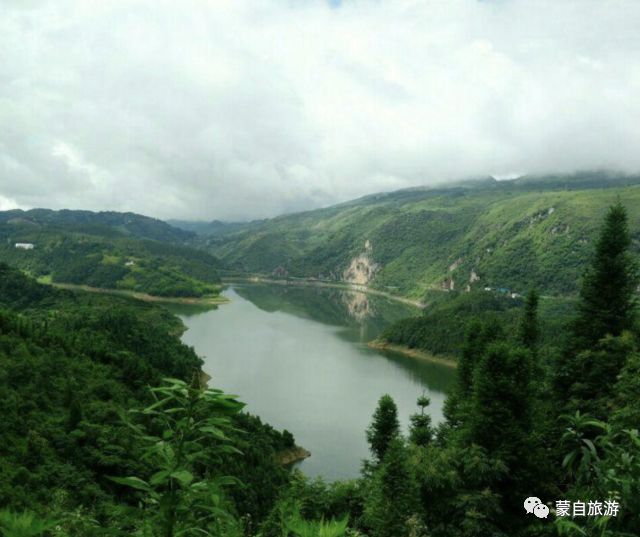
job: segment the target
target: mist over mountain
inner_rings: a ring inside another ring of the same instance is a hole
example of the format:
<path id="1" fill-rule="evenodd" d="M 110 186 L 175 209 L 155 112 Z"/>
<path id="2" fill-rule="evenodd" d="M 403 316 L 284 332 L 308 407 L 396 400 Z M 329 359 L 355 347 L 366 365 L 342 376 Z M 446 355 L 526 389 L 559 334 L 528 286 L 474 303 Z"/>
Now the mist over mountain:
<path id="1" fill-rule="evenodd" d="M 243 0 L 231 2 L 190 2 L 187 9 L 154 1 L 89 3 L 72 0 L 4 3 L 0 4 L 0 122 L 0 209 L 40 207 L 130 211 L 162 218 L 235 221 L 262 218 L 333 205 L 371 193 L 458 180 L 474 176 L 555 173 L 604 168 L 632 172 L 640 170 L 640 104 L 638 86 L 640 4 L 634 1 L 604 2 L 593 0 L 486 1 L 452 0 L 444 9 L 439 3 L 398 0 L 393 2 L 308 0 L 292 2 Z"/>

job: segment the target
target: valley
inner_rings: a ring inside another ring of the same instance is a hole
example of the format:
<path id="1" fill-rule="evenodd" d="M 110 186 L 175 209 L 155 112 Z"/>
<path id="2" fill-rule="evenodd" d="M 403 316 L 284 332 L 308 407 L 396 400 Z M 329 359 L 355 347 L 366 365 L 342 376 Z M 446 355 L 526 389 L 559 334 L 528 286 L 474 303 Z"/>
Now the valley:
<path id="1" fill-rule="evenodd" d="M 341 205 L 259 221 L 232 224 L 175 222 L 186 230 L 138 214 L 35 210 L 0 212 L 0 392 L 7 403 L 0 468 L 7 478 L 0 489 L 0 500 L 18 512 L 0 510 L 0 526 L 32 519 L 58 528 L 55 537 L 143 534 L 174 519 L 155 508 L 157 499 L 174 506 L 181 528 L 200 528 L 202 517 L 216 537 L 281 537 L 295 519 L 315 537 L 322 526 L 343 535 L 408 536 L 407 520 L 431 531 L 420 536 L 486 535 L 498 528 L 517 528 L 517 535 L 563 536 L 560 523 L 544 526 L 521 517 L 515 501 L 532 487 L 548 496 L 615 493 L 632 513 L 637 475 L 636 454 L 638 345 L 638 281 L 636 260 L 640 251 L 640 180 L 635 177 L 585 174 L 500 182 L 491 180 L 373 195 Z M 576 461 L 586 434 L 599 454 L 592 465 L 602 478 L 587 480 Z M 636 521 L 622 517 L 616 526 L 635 531 Z"/>

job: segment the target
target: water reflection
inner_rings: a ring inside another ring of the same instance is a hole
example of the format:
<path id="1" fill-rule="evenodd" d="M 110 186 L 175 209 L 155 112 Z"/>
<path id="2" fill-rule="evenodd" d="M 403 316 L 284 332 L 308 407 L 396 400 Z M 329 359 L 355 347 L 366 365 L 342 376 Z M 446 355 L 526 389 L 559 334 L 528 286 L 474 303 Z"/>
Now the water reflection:
<path id="1" fill-rule="evenodd" d="M 376 338 L 384 328 L 395 321 L 409 316 L 416 315 L 417 309 L 412 306 L 383 297 L 367 294 L 362 292 L 326 287 L 307 287 L 301 286 L 253 284 L 249 285 L 234 285 L 233 291 L 263 310 L 269 312 L 279 311 L 310 319 L 330 326 L 351 327 L 358 327 L 358 331 L 349 331 L 349 340 L 354 341 L 366 342 Z"/>

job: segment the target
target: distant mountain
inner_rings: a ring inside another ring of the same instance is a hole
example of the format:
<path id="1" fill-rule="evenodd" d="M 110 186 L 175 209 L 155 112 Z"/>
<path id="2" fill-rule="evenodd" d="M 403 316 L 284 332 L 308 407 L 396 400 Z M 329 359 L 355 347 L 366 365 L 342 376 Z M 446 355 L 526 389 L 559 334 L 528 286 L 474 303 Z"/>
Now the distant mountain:
<path id="1" fill-rule="evenodd" d="M 584 267 L 592 251 L 596 230 L 608 206 L 619 197 L 628 208 L 635 250 L 640 252 L 640 177 L 602 172 L 591 172 L 569 175 L 553 175 L 505 181 L 489 178 L 430 188 L 417 188 L 371 195 L 328 208 L 287 215 L 259 222 L 252 222 L 198 239 L 201 246 L 207 248 L 229 267 L 238 271 L 281 276 L 313 278 L 359 283 L 419 298 L 432 289 L 460 289 L 485 287 L 521 293 L 533 285 L 545 293 L 570 294 L 575 292 Z"/>
<path id="2" fill-rule="evenodd" d="M 200 235 L 216 235 L 230 232 L 246 228 L 247 223 L 243 222 L 224 222 L 217 220 L 207 222 L 203 221 L 175 220 L 168 220 L 167 223 L 177 228 Z"/>
<path id="3" fill-rule="evenodd" d="M 183 242 L 193 237 L 194 233 L 172 226 L 161 220 L 129 212 L 122 213 L 110 211 L 96 212 L 81 210 L 61 210 L 39 209 L 24 211 L 20 209 L 0 212 L 0 223 L 17 223 L 59 227 L 68 231 L 73 230 L 88 234 L 104 235 L 108 234 L 125 236 L 169 242 Z"/>
<path id="4" fill-rule="evenodd" d="M 162 221 L 132 213 L 100 212 L 36 209 L 29 211 L 19 210 L 0 212 L 0 260 L 26 271 L 35 276 L 61 283 L 83 284 L 98 287 L 137 291 L 163 296 L 199 296 L 215 294 L 219 291 L 218 261 L 212 254 L 183 245 L 195 237 L 193 233 L 173 227 Z"/>

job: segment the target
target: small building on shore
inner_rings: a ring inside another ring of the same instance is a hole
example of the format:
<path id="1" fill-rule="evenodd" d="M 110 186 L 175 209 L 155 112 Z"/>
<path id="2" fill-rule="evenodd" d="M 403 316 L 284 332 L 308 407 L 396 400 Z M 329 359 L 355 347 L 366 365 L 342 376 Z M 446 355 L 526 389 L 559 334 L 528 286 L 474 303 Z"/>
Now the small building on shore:
<path id="1" fill-rule="evenodd" d="M 30 250 L 34 249 L 34 244 L 32 243 L 27 243 L 17 242 L 19 243 L 15 243 L 15 248 L 19 249 Z"/>

